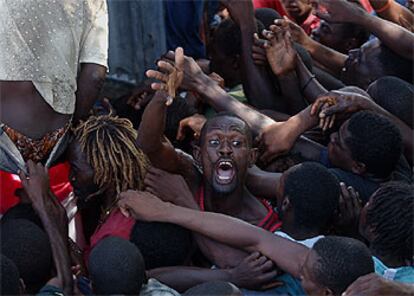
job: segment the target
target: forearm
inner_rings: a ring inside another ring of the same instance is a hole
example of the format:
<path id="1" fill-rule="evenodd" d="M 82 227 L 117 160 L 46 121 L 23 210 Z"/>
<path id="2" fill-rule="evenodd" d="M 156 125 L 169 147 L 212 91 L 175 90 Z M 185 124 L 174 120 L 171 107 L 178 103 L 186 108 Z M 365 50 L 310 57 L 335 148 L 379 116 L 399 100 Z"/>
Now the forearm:
<path id="1" fill-rule="evenodd" d="M 252 129 L 254 133 L 258 134 L 263 127 L 272 123 L 274 123 L 274 120 L 262 114 L 258 111 L 250 107 L 245 105 L 226 93 L 224 90 L 215 83 L 207 76 L 205 75 L 199 79 L 199 83 L 197 83 L 197 92 L 203 96 L 205 102 L 213 107 L 217 112 L 224 111 L 232 112 L 246 121 Z"/>
<path id="2" fill-rule="evenodd" d="M 309 104 L 305 101 L 301 92 L 301 88 L 296 74 L 294 72 L 284 75 L 280 75 L 278 78 L 282 93 L 283 97 L 287 100 L 285 100 L 288 109 L 289 114 L 295 114 L 303 109 Z"/>
<path id="3" fill-rule="evenodd" d="M 335 74 L 336 76 L 339 75 L 348 57 L 348 56 L 338 52 L 317 42 L 313 40 L 310 40 L 306 48 L 309 52 L 314 60 L 321 64 L 325 67 L 331 72 Z"/>
<path id="4" fill-rule="evenodd" d="M 65 229 L 60 229 L 56 222 L 51 219 L 46 213 L 39 215 L 46 232 L 48 234 L 51 246 L 55 268 L 56 268 L 58 278 L 62 284 L 62 288 L 66 295 L 72 295 L 73 281 L 71 271 L 71 264 L 68 245 L 67 225 Z M 61 225 L 60 228 L 64 228 Z"/>
<path id="5" fill-rule="evenodd" d="M 327 91 L 318 81 L 315 77 L 307 68 L 303 62 L 301 58 L 298 57 L 297 65 L 296 69 L 296 73 L 299 80 L 299 84 L 302 90 L 303 94 L 306 98 L 309 103 L 315 102 L 317 98 L 321 95 L 326 93 Z"/>
<path id="6" fill-rule="evenodd" d="M 410 26 L 413 26 L 414 22 L 414 14 L 408 9 L 392 0 L 370 0 L 370 3 L 376 12 L 378 16 L 384 19 L 397 24 L 409 30 L 411 30 Z"/>
<path id="7" fill-rule="evenodd" d="M 180 266 L 170 267 L 159 268 L 147 271 L 148 277 L 150 278 L 154 278 L 179 292 L 183 292 L 194 286 L 207 282 L 214 281 L 224 281 L 228 282 L 232 280 L 230 271 L 223 269 L 210 269 L 194 267 Z"/>
<path id="8" fill-rule="evenodd" d="M 242 46 L 241 47 L 241 74 L 243 87 L 250 105 L 258 109 L 267 109 L 276 110 L 278 106 L 275 100 L 276 96 L 277 96 L 275 88 L 271 80 L 271 77 L 264 66 L 259 66 L 254 63 L 252 56 L 253 38 L 253 34 L 256 33 L 256 25 L 254 19 L 253 11 L 251 20 L 244 22 L 240 25 Z"/>
<path id="9" fill-rule="evenodd" d="M 167 208 L 156 220 L 162 222 L 167 222 L 177 224 L 206 236 L 217 241 L 234 247 L 243 249 L 248 252 L 257 251 L 276 263 L 281 269 L 292 274 L 293 276 L 298 277 L 308 251 L 306 247 L 277 236 L 272 233 L 238 219 L 228 216 L 216 213 L 204 212 L 200 212 L 175 206 L 169 203 Z"/>
<path id="10" fill-rule="evenodd" d="M 166 111 L 167 107 L 165 103 L 166 93 L 158 91 L 150 102 L 145 109 L 142 118 L 139 128 L 138 133 L 137 143 L 140 148 L 149 156 L 160 151 L 162 148 L 162 138 L 164 134 L 166 117 Z"/>
<path id="11" fill-rule="evenodd" d="M 355 22 L 361 25 L 371 32 L 380 39 L 382 43 L 401 56 L 409 60 L 413 60 L 413 52 L 414 34 L 402 27 L 394 23 L 366 13 L 361 17 L 357 18 Z"/>
<path id="12" fill-rule="evenodd" d="M 98 97 L 103 86 L 106 74 L 106 68 L 95 64 L 82 64 L 80 73 L 77 81 L 76 102 L 74 117 L 74 122 L 76 123 L 80 120 L 84 120 L 88 117 L 89 113 Z"/>

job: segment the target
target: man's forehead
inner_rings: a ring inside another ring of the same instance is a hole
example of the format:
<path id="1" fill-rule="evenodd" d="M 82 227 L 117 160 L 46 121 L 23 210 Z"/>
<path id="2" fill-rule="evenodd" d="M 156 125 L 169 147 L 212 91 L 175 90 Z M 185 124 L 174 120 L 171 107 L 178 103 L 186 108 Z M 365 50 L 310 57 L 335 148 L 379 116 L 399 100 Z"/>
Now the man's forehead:
<path id="1" fill-rule="evenodd" d="M 207 124 L 207 132 L 210 132 L 214 130 L 226 130 L 230 131 L 232 130 L 244 133 L 244 132 L 246 128 L 246 123 L 240 119 L 235 117 L 227 116 L 221 116 L 211 119 Z"/>

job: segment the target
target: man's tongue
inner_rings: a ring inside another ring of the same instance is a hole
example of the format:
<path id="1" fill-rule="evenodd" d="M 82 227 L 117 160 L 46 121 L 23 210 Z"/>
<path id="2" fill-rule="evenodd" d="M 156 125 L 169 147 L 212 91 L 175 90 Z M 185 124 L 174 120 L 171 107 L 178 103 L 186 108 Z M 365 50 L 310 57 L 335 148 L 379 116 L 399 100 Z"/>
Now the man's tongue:
<path id="1" fill-rule="evenodd" d="M 231 168 L 218 168 L 217 172 L 220 179 L 229 179 L 231 178 L 233 173 Z"/>

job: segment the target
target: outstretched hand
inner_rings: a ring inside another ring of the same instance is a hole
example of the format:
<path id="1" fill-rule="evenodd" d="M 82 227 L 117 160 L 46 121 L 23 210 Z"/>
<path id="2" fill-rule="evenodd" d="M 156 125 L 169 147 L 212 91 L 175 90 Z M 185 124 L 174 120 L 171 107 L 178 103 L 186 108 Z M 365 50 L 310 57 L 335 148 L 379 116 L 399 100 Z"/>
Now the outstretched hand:
<path id="1" fill-rule="evenodd" d="M 362 109 L 361 105 L 369 99 L 360 95 L 356 94 L 338 91 L 332 91 L 319 97 L 313 104 L 311 110 L 311 115 L 319 115 L 319 125 L 324 131 L 333 127 L 335 121 L 338 116 L 351 114 L 361 110 Z"/>
<path id="2" fill-rule="evenodd" d="M 181 175 L 177 175 L 152 167 L 150 167 L 147 172 L 144 181 L 146 188 L 145 190 L 161 199 L 161 200 L 174 203 L 174 204 L 186 207 L 191 207 L 194 202 L 193 196 L 185 180 Z"/>
<path id="3" fill-rule="evenodd" d="M 175 52 L 171 51 L 167 52 L 157 64 L 159 70 L 148 70 L 146 73 L 147 77 L 156 79 L 160 81 L 151 84 L 151 88 L 154 90 L 160 90 L 167 91 L 170 96 L 175 95 L 175 92 L 179 87 L 183 89 L 195 91 L 198 83 L 199 83 L 198 79 L 202 76 L 206 76 L 202 71 L 200 67 L 193 58 L 185 56 L 183 50 L 179 46 Z"/>
<path id="4" fill-rule="evenodd" d="M 289 19 L 285 15 L 283 19 L 276 19 L 274 22 L 275 25 L 281 29 L 288 28 L 290 32 L 292 40 L 302 45 L 307 49 L 308 45 L 312 40 L 309 35 L 307 35 L 303 28 Z"/>
<path id="5" fill-rule="evenodd" d="M 182 83 L 184 75 L 183 71 L 184 65 L 184 53 L 183 48 L 179 47 L 175 50 L 174 59 L 174 63 L 170 63 L 166 61 L 162 60 L 158 61 L 157 65 L 161 71 L 149 70 L 146 73 L 149 78 L 154 78 L 159 80 L 163 83 L 154 83 L 150 86 L 155 90 L 162 90 L 167 91 L 168 95 L 166 103 L 167 106 L 171 105 L 174 98 L 175 98 L 177 89 L 179 88 Z"/>
<path id="6" fill-rule="evenodd" d="M 263 36 L 268 40 L 264 44 L 264 48 L 266 49 L 266 53 L 267 59 L 270 65 L 272 70 L 275 75 L 283 75 L 295 70 L 297 58 L 297 54 L 295 49 L 293 48 L 293 44 L 291 39 L 291 35 L 287 24 L 286 22 L 281 26 L 274 25 L 270 26 L 270 31 L 266 30 L 263 31 Z"/>
<path id="7" fill-rule="evenodd" d="M 119 195 L 118 207 L 120 208 L 122 214 L 127 217 L 132 217 L 137 220 L 146 221 L 150 222 L 157 221 L 157 217 L 160 217 L 166 210 L 169 204 L 164 202 L 149 192 L 128 190 L 129 191 L 123 192 Z"/>
<path id="8" fill-rule="evenodd" d="M 200 135 L 202 128 L 207 120 L 205 116 L 200 114 L 195 114 L 191 116 L 186 118 L 185 118 L 180 121 L 176 139 L 180 141 L 184 140 L 186 133 L 186 131 L 191 130 L 193 133 L 195 139 L 198 139 Z"/>

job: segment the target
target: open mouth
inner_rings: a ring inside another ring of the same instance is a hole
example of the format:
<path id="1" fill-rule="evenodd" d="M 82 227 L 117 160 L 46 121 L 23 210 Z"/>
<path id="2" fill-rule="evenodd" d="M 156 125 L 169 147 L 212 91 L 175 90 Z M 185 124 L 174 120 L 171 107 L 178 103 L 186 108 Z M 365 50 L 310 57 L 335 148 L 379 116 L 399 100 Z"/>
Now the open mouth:
<path id="1" fill-rule="evenodd" d="M 217 163 L 216 168 L 216 181 L 220 184 L 227 184 L 231 183 L 234 178 L 235 174 L 235 169 L 233 164 L 232 161 L 228 160 L 222 160 Z"/>

